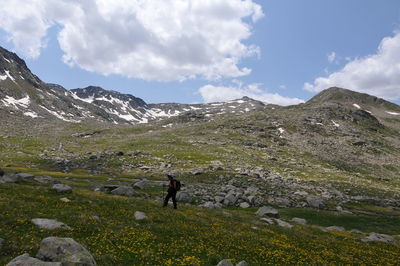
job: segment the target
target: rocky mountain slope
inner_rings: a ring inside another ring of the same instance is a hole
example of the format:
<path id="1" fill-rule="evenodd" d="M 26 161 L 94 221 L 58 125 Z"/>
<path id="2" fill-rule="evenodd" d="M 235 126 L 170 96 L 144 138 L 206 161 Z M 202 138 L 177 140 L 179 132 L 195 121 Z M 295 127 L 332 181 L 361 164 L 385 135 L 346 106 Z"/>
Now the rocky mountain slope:
<path id="1" fill-rule="evenodd" d="M 138 124 L 177 116 L 186 112 L 192 112 L 210 117 L 220 114 L 229 113 L 234 113 L 238 114 L 265 107 L 263 103 L 247 98 L 225 103 L 199 104 L 147 104 L 141 99 L 131 95 L 103 89 L 98 87 L 90 87 L 69 91 L 59 85 L 46 83 L 41 80 L 30 71 L 23 60 L 16 55 L 0 47 L 0 104 L 2 117 L 6 118 L 11 114 L 14 122 L 18 117 L 22 124 L 29 123 L 34 124 L 57 120 L 72 123 L 86 122 L 122 124 Z"/>

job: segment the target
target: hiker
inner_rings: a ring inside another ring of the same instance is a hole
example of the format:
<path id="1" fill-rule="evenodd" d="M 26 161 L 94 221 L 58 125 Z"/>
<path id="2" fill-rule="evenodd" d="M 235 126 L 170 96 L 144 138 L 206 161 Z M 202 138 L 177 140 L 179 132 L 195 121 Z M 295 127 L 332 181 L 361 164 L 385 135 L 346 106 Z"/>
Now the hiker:
<path id="1" fill-rule="evenodd" d="M 172 173 L 168 173 L 167 175 L 169 180 L 169 183 L 167 193 L 168 191 L 166 198 L 165 196 L 163 207 L 166 207 L 170 198 L 172 198 L 174 209 L 177 209 L 176 195 L 178 190 L 179 190 L 178 185 L 177 186 L 178 181 L 174 179 L 174 175 Z"/>

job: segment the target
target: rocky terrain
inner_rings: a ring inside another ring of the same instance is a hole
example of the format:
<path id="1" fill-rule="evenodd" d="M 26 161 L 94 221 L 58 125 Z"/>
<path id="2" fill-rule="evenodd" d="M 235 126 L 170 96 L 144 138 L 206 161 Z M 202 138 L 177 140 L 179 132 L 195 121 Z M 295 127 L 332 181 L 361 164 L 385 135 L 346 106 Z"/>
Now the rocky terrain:
<path id="1" fill-rule="evenodd" d="M 285 107 L 264 104 L 246 97 L 228 102 L 205 104 L 148 104 L 136 97 L 96 87 L 69 90 L 42 81 L 32 73 L 18 56 L 0 48 L 0 114 L 2 121 L 0 133 L 0 209 L 3 215 L 0 223 L 0 264 L 35 263 L 58 265 L 78 262 L 70 259 L 81 257 L 72 253 L 83 252 L 84 265 L 162 264 L 167 265 L 262 265 L 266 262 L 280 264 L 296 263 L 313 264 L 341 263 L 346 264 L 397 264 L 399 250 L 400 190 L 400 106 L 376 97 L 340 88 L 329 88 L 303 104 Z M 167 172 L 173 172 L 183 185 L 178 197 L 179 210 L 160 209 Z M 42 251 L 49 237 L 66 252 L 52 256 L 50 250 Z M 64 244 L 75 248 L 70 252 Z"/>

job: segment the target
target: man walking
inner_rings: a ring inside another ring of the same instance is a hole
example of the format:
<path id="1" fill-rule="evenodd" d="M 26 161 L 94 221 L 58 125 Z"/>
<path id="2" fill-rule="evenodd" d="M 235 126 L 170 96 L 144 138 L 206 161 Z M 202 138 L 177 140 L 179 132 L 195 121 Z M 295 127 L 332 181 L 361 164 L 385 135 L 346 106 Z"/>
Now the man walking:
<path id="1" fill-rule="evenodd" d="M 168 204 L 169 199 L 172 198 L 174 209 L 177 209 L 176 195 L 177 193 L 177 182 L 174 178 L 174 176 L 172 173 L 168 173 L 167 175 L 169 180 L 169 183 L 167 193 L 168 191 L 166 198 L 165 196 L 163 207 L 166 207 Z"/>

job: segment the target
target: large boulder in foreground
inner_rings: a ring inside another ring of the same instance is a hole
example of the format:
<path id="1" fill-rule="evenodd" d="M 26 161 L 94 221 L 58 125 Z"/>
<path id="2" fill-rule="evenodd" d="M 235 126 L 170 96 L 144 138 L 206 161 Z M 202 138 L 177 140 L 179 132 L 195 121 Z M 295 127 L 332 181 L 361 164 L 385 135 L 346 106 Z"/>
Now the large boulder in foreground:
<path id="1" fill-rule="evenodd" d="M 71 238 L 48 237 L 42 240 L 39 250 L 36 257 L 40 259 L 45 261 L 49 261 L 62 262 L 62 265 L 79 265 L 90 266 L 97 265 L 92 255 L 80 244 Z"/>
<path id="2" fill-rule="evenodd" d="M 255 214 L 261 217 L 268 217 L 279 218 L 280 216 L 277 210 L 271 207 L 267 206 L 262 206 L 264 207 L 260 207 Z"/>
<path id="3" fill-rule="evenodd" d="M 6 265 L 7 266 L 62 266 L 62 263 L 60 262 L 48 262 L 42 261 L 38 259 L 32 257 L 31 258 L 29 254 L 25 253 L 25 254 L 19 256 L 15 258 Z"/>

